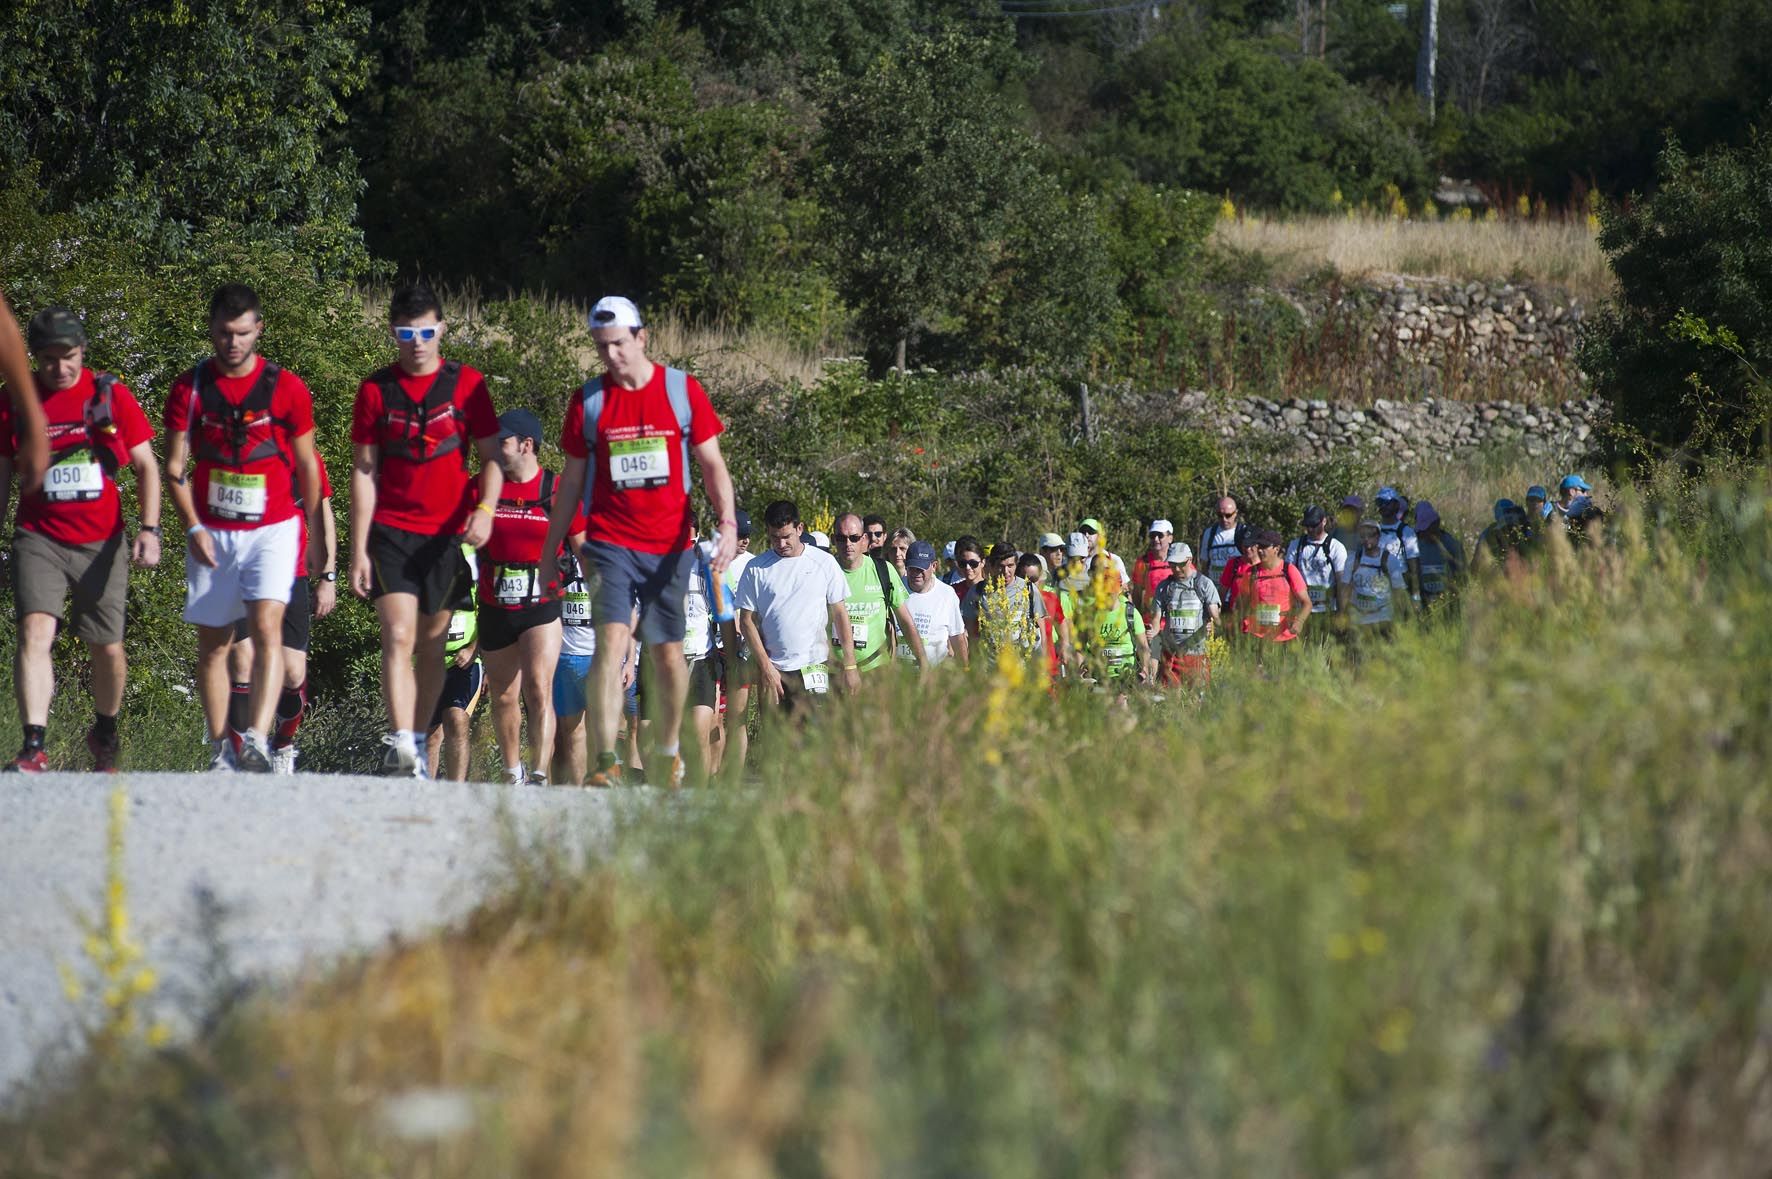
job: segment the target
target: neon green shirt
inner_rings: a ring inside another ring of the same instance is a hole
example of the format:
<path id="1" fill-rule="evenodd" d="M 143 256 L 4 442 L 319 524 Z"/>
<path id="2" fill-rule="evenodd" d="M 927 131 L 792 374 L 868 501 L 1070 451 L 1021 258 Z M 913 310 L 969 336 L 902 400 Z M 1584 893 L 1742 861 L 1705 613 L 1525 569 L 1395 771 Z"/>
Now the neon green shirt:
<path id="1" fill-rule="evenodd" d="M 845 604 L 849 616 L 858 670 L 865 672 L 889 665 L 893 646 L 889 620 L 891 613 L 888 607 L 876 565 L 872 558 L 864 558 L 855 571 L 844 571 L 849 595 Z M 906 603 L 909 594 L 908 588 L 894 567 L 886 564 L 885 569 L 894 607 Z"/>

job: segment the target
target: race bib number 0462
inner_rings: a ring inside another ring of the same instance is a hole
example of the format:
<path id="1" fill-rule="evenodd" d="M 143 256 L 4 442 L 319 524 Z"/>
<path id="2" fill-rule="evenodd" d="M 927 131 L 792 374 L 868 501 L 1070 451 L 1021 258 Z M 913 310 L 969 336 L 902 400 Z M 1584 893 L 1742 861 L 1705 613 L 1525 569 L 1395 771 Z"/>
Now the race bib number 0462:
<path id="1" fill-rule="evenodd" d="M 665 437 L 648 437 L 609 442 L 610 477 L 615 487 L 621 490 L 659 487 L 668 483 L 671 465 Z"/>

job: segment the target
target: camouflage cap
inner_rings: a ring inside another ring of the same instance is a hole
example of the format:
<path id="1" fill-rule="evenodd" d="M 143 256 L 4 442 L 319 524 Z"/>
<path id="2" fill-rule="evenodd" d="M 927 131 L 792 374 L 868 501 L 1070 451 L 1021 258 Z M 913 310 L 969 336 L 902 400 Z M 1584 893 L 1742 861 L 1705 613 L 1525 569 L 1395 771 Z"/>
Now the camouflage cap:
<path id="1" fill-rule="evenodd" d="M 65 307 L 52 306 L 43 309 L 31 318 L 26 331 L 28 347 L 34 353 L 50 347 L 83 347 L 88 342 L 82 321 L 74 311 Z"/>

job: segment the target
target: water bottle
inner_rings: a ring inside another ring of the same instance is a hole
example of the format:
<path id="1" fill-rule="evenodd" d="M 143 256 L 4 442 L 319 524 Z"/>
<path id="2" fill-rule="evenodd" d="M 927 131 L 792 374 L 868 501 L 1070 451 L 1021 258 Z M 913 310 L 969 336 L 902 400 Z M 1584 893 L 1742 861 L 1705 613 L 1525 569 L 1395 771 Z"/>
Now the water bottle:
<path id="1" fill-rule="evenodd" d="M 707 589 L 710 610 L 715 623 L 733 622 L 736 617 L 731 605 L 731 601 L 723 578 L 716 578 L 711 571 L 711 557 L 715 549 L 715 541 L 704 541 L 697 545 L 697 551 L 700 571 Z"/>

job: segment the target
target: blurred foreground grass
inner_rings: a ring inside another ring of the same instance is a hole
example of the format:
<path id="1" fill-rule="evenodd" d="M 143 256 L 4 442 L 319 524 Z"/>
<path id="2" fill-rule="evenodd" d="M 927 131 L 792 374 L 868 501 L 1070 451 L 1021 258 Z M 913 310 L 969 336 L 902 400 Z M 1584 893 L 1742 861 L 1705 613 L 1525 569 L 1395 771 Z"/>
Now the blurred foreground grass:
<path id="1" fill-rule="evenodd" d="M 760 789 L 626 801 L 613 847 L 587 864 L 531 847 L 513 853 L 508 893 L 461 928 L 235 1007 L 194 1044 L 150 1055 L 81 1061 L 0 1126 L 0 1173 L 11 1175 L 894 1175 L 1423 1174 L 1738 1175 L 1763 1166 L 1772 1145 L 1772 841 L 1767 788 L 1772 686 L 1772 511 L 1763 481 L 1750 489 L 1692 488 L 1625 515 L 1605 550 L 1551 553 L 1533 572 L 1488 583 L 1452 618 L 1377 648 L 1308 647 L 1264 673 L 1243 653 L 1217 669 L 1210 694 L 1126 714 L 956 677 L 829 711 L 814 737 L 771 760 Z"/>

